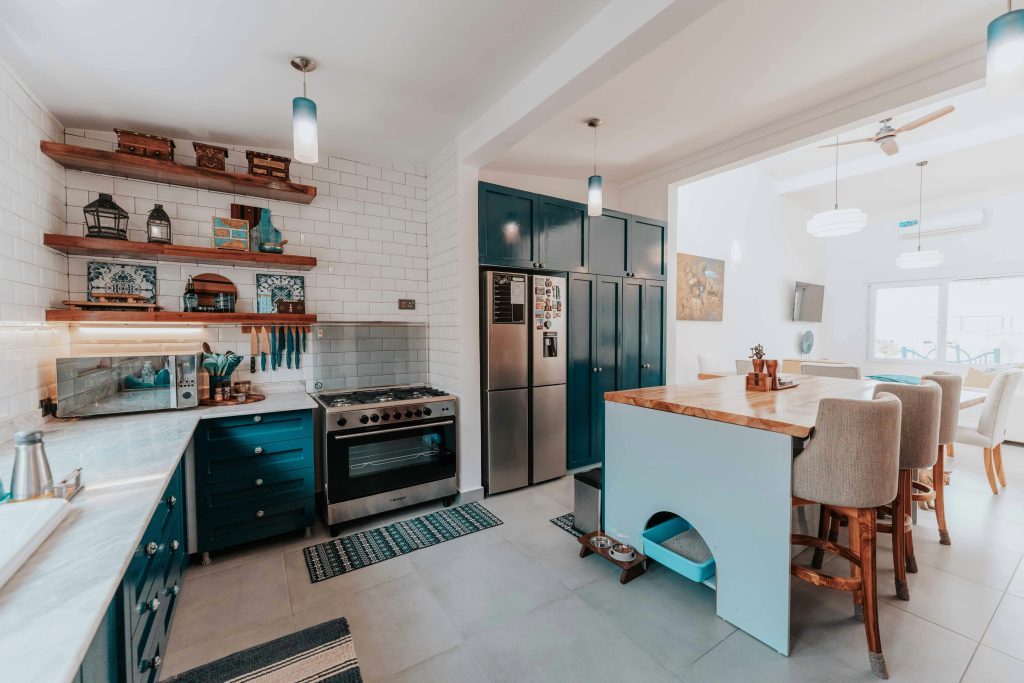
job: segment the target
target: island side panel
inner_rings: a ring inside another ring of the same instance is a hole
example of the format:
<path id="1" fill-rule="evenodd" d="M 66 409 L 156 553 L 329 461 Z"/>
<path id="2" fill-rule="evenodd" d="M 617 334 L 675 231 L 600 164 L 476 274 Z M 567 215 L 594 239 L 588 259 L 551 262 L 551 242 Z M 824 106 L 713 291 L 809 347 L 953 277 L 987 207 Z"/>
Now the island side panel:
<path id="1" fill-rule="evenodd" d="M 792 440 L 787 435 L 606 401 L 606 439 L 604 479 L 605 530 L 614 537 L 627 536 L 630 543 L 642 548 L 642 533 L 650 517 L 661 510 L 674 513 L 688 520 L 703 536 L 714 555 L 717 568 L 717 614 L 783 654 L 789 655 L 791 494 Z"/>

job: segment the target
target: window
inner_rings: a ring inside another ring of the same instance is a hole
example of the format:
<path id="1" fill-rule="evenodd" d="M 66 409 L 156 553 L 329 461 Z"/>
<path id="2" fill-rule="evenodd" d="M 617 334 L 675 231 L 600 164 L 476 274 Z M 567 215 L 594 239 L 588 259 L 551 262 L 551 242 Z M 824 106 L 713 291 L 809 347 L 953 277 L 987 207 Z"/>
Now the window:
<path id="1" fill-rule="evenodd" d="M 871 360 L 888 360 L 992 366 L 1024 363 L 1024 276 L 948 280 L 871 286 L 870 356 Z"/>

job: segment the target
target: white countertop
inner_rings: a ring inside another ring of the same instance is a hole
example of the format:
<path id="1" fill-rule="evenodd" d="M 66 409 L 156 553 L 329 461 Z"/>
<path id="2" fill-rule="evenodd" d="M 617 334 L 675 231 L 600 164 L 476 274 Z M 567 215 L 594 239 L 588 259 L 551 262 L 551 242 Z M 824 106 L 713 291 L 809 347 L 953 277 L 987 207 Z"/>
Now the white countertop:
<path id="1" fill-rule="evenodd" d="M 85 488 L 73 501 L 69 515 L 0 591 L 0 660 L 3 680 L 65 683 L 73 678 L 122 579 L 132 555 L 200 419 L 315 408 L 316 404 L 299 384 L 283 389 L 268 388 L 266 401 L 242 405 L 95 418 L 48 420 L 44 428 L 44 443 L 55 481 L 81 466 Z M 13 442 L 0 444 L 0 475 L 7 482 L 13 465 Z"/>

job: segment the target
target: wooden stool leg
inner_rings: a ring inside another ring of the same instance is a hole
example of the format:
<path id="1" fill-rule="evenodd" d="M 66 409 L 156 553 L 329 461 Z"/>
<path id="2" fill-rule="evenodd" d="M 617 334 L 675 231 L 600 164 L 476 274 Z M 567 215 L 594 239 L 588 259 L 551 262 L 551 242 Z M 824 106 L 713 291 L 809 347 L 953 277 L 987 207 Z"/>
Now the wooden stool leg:
<path id="1" fill-rule="evenodd" d="M 907 488 L 906 482 L 912 471 L 900 468 L 897 491 L 897 496 L 892 505 L 892 517 L 891 521 L 894 571 L 895 571 L 895 588 L 898 599 L 909 600 L 909 588 L 906 577 L 906 553 L 905 549 L 906 535 L 904 531 L 904 522 L 907 508 L 906 493 Z"/>
<path id="2" fill-rule="evenodd" d="M 1004 475 L 1001 447 L 1001 443 L 997 445 L 993 450 L 995 469 L 1000 484 L 1004 487 L 1006 486 L 1005 473 Z"/>
<path id="3" fill-rule="evenodd" d="M 947 444 L 947 451 L 948 457 L 953 458 L 955 455 L 955 450 L 954 445 L 954 443 Z"/>
<path id="4" fill-rule="evenodd" d="M 861 509 L 858 515 L 857 525 L 863 594 L 864 616 L 865 630 L 868 644 L 870 665 L 873 673 L 880 678 L 885 679 L 889 678 L 881 644 L 877 606 L 877 583 L 875 546 L 876 538 L 876 512 L 872 509 Z"/>
<path id="5" fill-rule="evenodd" d="M 905 523 L 901 525 L 905 530 L 905 539 L 904 552 L 907 571 L 910 573 L 917 573 L 918 569 L 914 552 L 912 528 L 913 524 L 908 525 Z M 908 514 L 913 505 L 913 477 L 915 472 L 911 471 L 906 483 L 905 499 L 907 503 Z"/>
<path id="6" fill-rule="evenodd" d="M 993 450 L 985 447 L 984 452 L 984 464 L 987 476 L 991 489 L 994 494 L 998 495 L 999 491 L 996 483 L 993 460 Z"/>
<path id="7" fill-rule="evenodd" d="M 819 539 L 825 540 L 828 538 L 831 516 L 826 505 L 821 504 L 819 513 L 818 530 L 817 535 Z M 824 550 L 820 549 L 814 549 L 811 566 L 816 569 L 821 569 L 823 564 Z"/>
<path id="8" fill-rule="evenodd" d="M 852 516 L 848 518 L 848 534 L 849 538 L 848 546 L 850 551 L 859 558 L 860 556 L 861 535 L 859 529 L 859 511 L 857 516 Z M 864 594 L 862 589 L 853 591 L 854 613 L 855 617 L 860 621 L 864 621 Z M 863 573 L 860 562 L 850 561 L 850 577 L 859 580 L 863 583 Z"/>
<path id="9" fill-rule="evenodd" d="M 940 444 L 937 460 L 933 468 L 933 484 L 935 492 L 935 510 L 937 523 L 939 532 L 940 544 L 947 545 L 951 545 L 951 542 L 946 523 L 944 511 L 944 454 L 947 447 L 951 447 L 951 445 L 944 445 Z"/>

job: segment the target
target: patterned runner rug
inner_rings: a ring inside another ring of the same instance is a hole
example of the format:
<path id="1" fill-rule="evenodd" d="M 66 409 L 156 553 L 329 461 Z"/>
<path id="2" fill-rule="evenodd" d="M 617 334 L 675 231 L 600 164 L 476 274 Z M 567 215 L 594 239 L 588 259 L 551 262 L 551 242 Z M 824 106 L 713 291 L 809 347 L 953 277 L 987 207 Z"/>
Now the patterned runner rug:
<path id="1" fill-rule="evenodd" d="M 362 679 L 350 630 L 346 618 L 339 618 L 241 651 L 167 679 L 162 683 L 211 683 L 218 682 L 241 683 L 276 683 L 287 681 L 346 683 L 361 683 Z"/>
<path id="2" fill-rule="evenodd" d="M 315 583 L 404 554 L 502 524 L 500 519 L 480 504 L 474 502 L 335 539 L 304 548 L 304 555 L 311 582 Z"/>
<path id="3" fill-rule="evenodd" d="M 583 535 L 579 530 L 575 528 L 575 520 L 574 513 L 568 513 L 561 516 L 548 520 L 552 523 L 561 528 L 575 537 L 579 537 Z"/>

